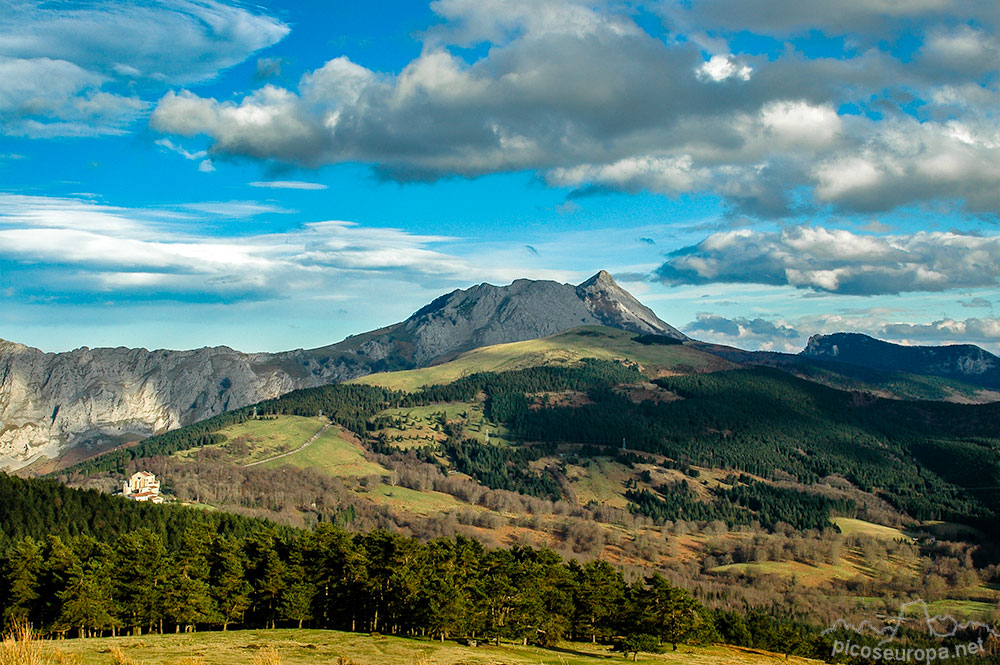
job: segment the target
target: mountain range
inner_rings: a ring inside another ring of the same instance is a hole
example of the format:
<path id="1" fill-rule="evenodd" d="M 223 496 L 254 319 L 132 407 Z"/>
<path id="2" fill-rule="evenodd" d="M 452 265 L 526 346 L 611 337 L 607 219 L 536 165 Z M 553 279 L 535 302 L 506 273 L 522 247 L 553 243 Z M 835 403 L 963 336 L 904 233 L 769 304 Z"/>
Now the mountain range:
<path id="1" fill-rule="evenodd" d="M 19 469 L 34 464 L 38 471 L 52 469 L 49 460 L 75 461 L 115 446 L 131 442 L 295 390 L 350 380 L 373 373 L 427 367 L 445 362 L 471 349 L 550 336 L 578 327 L 597 325 L 628 331 L 661 343 L 682 344 L 741 365 L 770 365 L 827 385 L 907 398 L 988 401 L 1000 396 L 986 390 L 1000 388 L 1000 359 L 976 346 L 905 347 L 854 334 L 815 335 L 801 355 L 758 352 L 695 342 L 657 316 L 602 271 L 578 285 L 522 279 L 505 286 L 483 284 L 446 293 L 401 322 L 316 349 L 268 353 L 243 353 L 224 346 L 185 351 L 84 347 L 67 353 L 49 353 L 0 339 L 0 468 Z"/>
<path id="2" fill-rule="evenodd" d="M 507 286 L 480 285 L 442 295 L 404 321 L 320 348 L 273 353 L 243 353 L 224 346 L 185 351 L 85 347 L 66 353 L 50 353 L 0 339 L 0 468 L 16 469 L 65 454 L 80 457 L 298 389 L 344 381 L 376 372 L 424 367 L 481 346 L 540 338 L 583 325 L 600 325 L 682 341 L 688 339 L 639 302 L 603 270 L 579 285 L 521 279 Z"/>

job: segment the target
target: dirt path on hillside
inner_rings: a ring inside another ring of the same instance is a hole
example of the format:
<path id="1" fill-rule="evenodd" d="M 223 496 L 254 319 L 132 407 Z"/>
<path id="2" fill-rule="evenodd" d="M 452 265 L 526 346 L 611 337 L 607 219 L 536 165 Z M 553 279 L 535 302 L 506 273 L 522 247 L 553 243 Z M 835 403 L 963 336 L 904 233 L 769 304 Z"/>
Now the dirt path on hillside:
<path id="1" fill-rule="evenodd" d="M 254 466 L 282 458 L 293 455 L 305 449 L 321 436 L 328 429 L 333 426 L 333 423 L 327 423 L 315 434 L 297 449 L 261 460 L 242 465 L 244 468 Z"/>

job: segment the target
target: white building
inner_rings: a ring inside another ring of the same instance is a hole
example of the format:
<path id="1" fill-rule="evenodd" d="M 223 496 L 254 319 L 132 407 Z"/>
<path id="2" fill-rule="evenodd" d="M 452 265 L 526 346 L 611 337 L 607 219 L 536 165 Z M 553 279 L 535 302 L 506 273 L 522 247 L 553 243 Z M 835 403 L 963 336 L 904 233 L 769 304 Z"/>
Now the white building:
<path id="1" fill-rule="evenodd" d="M 155 475 L 146 471 L 141 471 L 132 475 L 123 485 L 123 496 L 131 500 L 143 502 L 162 503 L 164 498 L 160 494 L 160 483 L 156 479 Z"/>

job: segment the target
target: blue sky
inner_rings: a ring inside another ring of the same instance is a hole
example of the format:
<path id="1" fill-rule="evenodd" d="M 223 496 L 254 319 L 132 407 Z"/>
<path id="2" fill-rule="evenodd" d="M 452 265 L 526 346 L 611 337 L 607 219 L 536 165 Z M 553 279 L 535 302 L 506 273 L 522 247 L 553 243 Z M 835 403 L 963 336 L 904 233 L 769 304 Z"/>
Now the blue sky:
<path id="1" fill-rule="evenodd" d="M 523 277 L 579 282 L 604 267 L 666 320 L 698 338 L 752 348 L 799 350 L 811 333 L 855 330 L 906 343 L 972 343 L 999 350 L 1000 140 L 998 76 L 1000 5 L 949 0 L 824 0 L 608 2 L 565 0 L 454 0 L 354 3 L 313 0 L 248 4 L 210 0 L 9 2 L 0 15 L 0 337 L 53 351 L 108 345 L 180 348 L 222 344 L 249 351 L 318 346 L 401 319 L 442 292 L 486 281 L 499 285 Z"/>

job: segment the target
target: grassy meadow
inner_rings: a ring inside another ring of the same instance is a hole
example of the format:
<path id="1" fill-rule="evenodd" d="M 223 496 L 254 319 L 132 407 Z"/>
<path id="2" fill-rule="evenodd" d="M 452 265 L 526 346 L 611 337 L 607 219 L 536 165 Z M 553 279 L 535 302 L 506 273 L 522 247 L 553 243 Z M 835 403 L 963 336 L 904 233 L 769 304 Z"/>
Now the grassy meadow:
<path id="1" fill-rule="evenodd" d="M 335 631 L 279 629 L 156 635 L 42 642 L 39 664 L 109 665 L 351 665 L 592 665 L 599 662 L 624 661 L 623 655 L 602 646 L 585 643 L 565 643 L 558 649 L 513 645 L 468 647 L 449 640 L 444 642 L 384 636 L 373 636 Z M 680 646 L 676 652 L 667 651 L 662 654 L 639 654 L 638 662 L 693 665 L 764 665 L 770 663 L 817 663 L 812 660 L 726 646 L 718 645 L 703 647 Z M 8 664 L 0 658 L 0 665 Z"/>
<path id="2" fill-rule="evenodd" d="M 362 447 L 354 435 L 335 425 L 324 430 L 327 421 L 315 418 L 283 415 L 246 421 L 219 430 L 227 439 L 223 443 L 179 452 L 174 456 L 183 459 L 202 454 L 205 450 L 221 453 L 225 461 L 240 465 L 259 464 L 267 469 L 289 465 L 299 468 L 312 468 L 336 477 L 358 477 L 389 474 L 386 469 L 365 459 Z M 304 444 L 318 434 L 317 438 L 304 448 Z"/>

